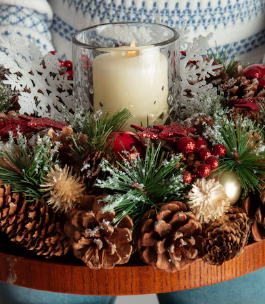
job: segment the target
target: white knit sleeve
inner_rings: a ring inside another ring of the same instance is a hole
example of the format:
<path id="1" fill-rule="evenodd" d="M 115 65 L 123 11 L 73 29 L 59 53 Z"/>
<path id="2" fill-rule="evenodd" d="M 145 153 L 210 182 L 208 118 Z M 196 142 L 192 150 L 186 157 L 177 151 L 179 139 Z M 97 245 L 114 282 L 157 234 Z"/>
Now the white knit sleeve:
<path id="1" fill-rule="evenodd" d="M 43 53 L 47 53 L 49 51 L 54 50 L 54 47 L 52 46 L 50 29 L 52 22 L 53 15 L 52 10 L 50 6 L 46 0 L 0 0 L 0 35 L 4 35 L 8 36 L 12 33 L 17 33 L 21 35 L 27 39 L 35 38 L 37 42 L 41 47 Z"/>

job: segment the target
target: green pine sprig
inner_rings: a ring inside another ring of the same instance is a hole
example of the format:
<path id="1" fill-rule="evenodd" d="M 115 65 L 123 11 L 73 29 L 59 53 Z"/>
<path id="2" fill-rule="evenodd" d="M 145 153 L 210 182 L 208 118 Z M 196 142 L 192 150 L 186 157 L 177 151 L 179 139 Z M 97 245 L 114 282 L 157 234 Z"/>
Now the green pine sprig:
<path id="1" fill-rule="evenodd" d="M 223 143 L 227 150 L 226 156 L 224 158 L 220 158 L 220 166 L 218 167 L 218 171 L 233 171 L 238 175 L 245 193 L 249 190 L 253 192 L 261 190 L 265 175 L 265 148 L 262 134 L 263 130 L 255 125 L 252 121 L 246 118 L 238 118 L 240 119 L 230 120 L 224 119 L 218 129 L 223 139 Z"/>
<path id="2" fill-rule="evenodd" d="M 129 110 L 125 109 L 124 110 L 118 111 L 112 115 L 110 113 L 102 114 L 101 111 L 94 113 L 90 111 L 83 113 L 76 112 L 74 115 L 69 112 L 64 111 L 64 117 L 66 121 L 70 123 L 75 133 L 80 133 L 84 134 L 88 137 L 87 144 L 89 149 L 95 148 L 99 150 L 104 150 L 108 146 L 110 142 L 107 138 L 112 132 L 121 131 L 126 124 L 127 120 L 131 117 Z M 82 150 L 82 144 L 79 140 L 75 144 L 76 148 Z"/>
<path id="3" fill-rule="evenodd" d="M 10 101 L 10 100 L 14 94 L 14 93 L 10 88 L 10 87 L 6 85 L 0 84 L 0 113 L 7 111 L 12 105 Z"/>
<path id="4" fill-rule="evenodd" d="M 235 53 L 232 53 L 233 51 L 232 49 L 228 50 L 221 48 L 223 49 L 219 50 L 218 49 L 216 45 L 215 49 L 212 48 L 208 50 L 208 56 L 209 58 L 214 60 L 214 62 L 221 64 L 223 67 L 223 72 L 227 73 L 229 77 L 232 77 L 236 74 L 238 66 L 240 65 L 240 62 Z M 229 55 L 230 52 L 233 55 Z"/>
<path id="5" fill-rule="evenodd" d="M 136 225 L 139 222 L 143 213 L 156 206 L 157 203 L 162 203 L 174 199 L 183 199 L 183 192 L 186 187 L 184 183 L 182 173 L 185 167 L 179 167 L 179 163 L 181 159 L 181 155 L 173 155 L 168 161 L 164 156 L 159 145 L 157 149 L 148 146 L 146 152 L 145 158 L 141 159 L 138 154 L 135 159 L 129 161 L 129 155 L 124 151 L 123 164 L 119 162 L 119 169 L 113 166 L 104 159 L 101 164 L 102 171 L 108 171 L 111 175 L 105 180 L 97 180 L 96 186 L 101 188 L 114 190 L 117 192 L 113 195 L 109 195 L 103 200 L 108 203 L 103 209 L 103 212 L 113 210 L 115 210 L 116 214 L 115 222 L 120 222 L 128 214 L 134 221 Z"/>
<path id="6" fill-rule="evenodd" d="M 0 157 L 2 161 L 0 163 L 0 179 L 5 184 L 11 184 L 13 190 L 17 192 L 24 192 L 27 198 L 33 199 L 41 198 L 43 195 L 40 190 L 40 186 L 44 181 L 44 179 L 53 164 L 58 163 L 58 161 L 54 159 L 55 154 L 58 150 L 59 143 L 53 143 L 48 135 L 41 139 L 39 136 L 36 147 L 32 151 L 28 146 L 26 137 L 19 132 L 15 143 L 12 132 L 9 133 L 9 140 L 6 144 L 0 141 Z"/>

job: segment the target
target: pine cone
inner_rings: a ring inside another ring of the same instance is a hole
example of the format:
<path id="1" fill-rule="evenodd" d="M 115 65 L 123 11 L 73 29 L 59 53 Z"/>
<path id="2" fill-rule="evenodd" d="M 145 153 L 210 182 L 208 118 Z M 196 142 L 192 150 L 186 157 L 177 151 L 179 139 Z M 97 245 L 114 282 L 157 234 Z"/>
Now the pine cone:
<path id="1" fill-rule="evenodd" d="M 168 272 L 174 272 L 182 269 L 188 266 L 196 260 L 199 254 L 202 239 L 200 235 L 202 231 L 202 227 L 200 223 L 195 220 L 195 216 L 192 212 L 188 211 L 186 205 L 177 201 L 166 204 L 160 204 L 161 208 L 157 214 L 155 210 L 148 211 L 142 218 L 141 232 L 141 236 L 138 242 L 138 248 L 140 251 L 143 261 L 153 266 L 155 269 L 164 270 Z"/>
<path id="2" fill-rule="evenodd" d="M 257 241 L 262 241 L 265 237 L 265 189 L 263 189 L 260 195 L 260 196 L 252 194 L 247 197 L 244 202 L 244 208 L 246 212 L 249 217 L 253 222 L 253 224 L 251 228 L 251 234 L 254 240 Z"/>
<path id="3" fill-rule="evenodd" d="M 228 113 L 230 117 L 231 114 L 234 119 L 238 119 L 241 118 L 241 117 L 250 119 L 258 123 L 260 120 L 260 113 L 256 111 L 251 111 L 248 109 L 238 107 L 238 108 L 233 107 Z"/>
<path id="4" fill-rule="evenodd" d="M 184 124 L 186 128 L 195 128 L 197 133 L 197 134 L 202 135 L 205 130 L 204 124 L 206 124 L 211 127 L 213 127 L 215 123 L 213 119 L 208 115 L 198 113 L 200 114 L 195 114 L 189 118 L 184 121 Z"/>
<path id="5" fill-rule="evenodd" d="M 37 253 L 37 255 L 42 255 L 48 257 L 65 255 L 69 250 L 70 246 L 65 236 L 63 229 L 64 218 L 60 215 L 56 214 L 52 209 L 48 207 L 44 200 L 27 201 L 24 194 L 18 193 L 12 193 L 10 185 L 0 185 L 0 227 L 1 231 L 7 234 L 11 241 L 24 246 L 24 247 Z"/>
<path id="6" fill-rule="evenodd" d="M 105 159 L 111 164 L 114 166 L 117 166 L 115 156 L 112 157 L 111 155 L 107 154 L 103 151 L 102 151 L 95 149 L 91 149 L 93 150 L 89 151 L 83 162 L 83 166 L 80 173 L 81 177 L 86 185 L 88 194 L 96 194 L 97 189 L 94 188 L 94 185 L 97 179 L 105 180 L 108 176 L 110 172 L 106 172 L 102 171 L 100 164 L 103 159 Z M 100 191 L 100 189 L 97 190 Z"/>
<path id="7" fill-rule="evenodd" d="M 205 233 L 205 237 L 202 244 L 203 258 L 204 262 L 206 262 L 212 265 L 222 265 L 222 263 L 231 259 L 242 252 L 247 242 L 249 236 L 250 228 L 250 222 L 248 217 L 243 209 L 233 207 L 229 209 L 228 213 L 219 218 L 214 221 L 206 228 Z"/>
<path id="8" fill-rule="evenodd" d="M 52 129 L 48 130 L 48 135 L 51 136 L 52 141 L 54 142 L 56 141 L 62 143 L 59 147 L 59 156 L 62 166 L 67 165 L 73 167 L 74 172 L 78 174 L 80 173 L 80 170 L 82 166 L 83 160 L 84 158 L 80 155 L 76 155 L 73 150 L 75 147 L 75 143 L 74 141 L 78 142 L 78 141 L 85 145 L 87 141 L 87 136 L 83 134 L 76 134 L 74 133 L 72 128 L 68 126 L 63 128 L 64 129 L 60 132 L 56 132 Z"/>
<path id="9" fill-rule="evenodd" d="M 103 213 L 99 210 L 104 206 L 104 202 L 100 201 L 105 196 L 97 196 L 92 195 L 84 197 L 82 206 L 85 210 L 72 209 L 67 216 L 68 220 L 65 226 L 65 232 L 69 239 L 69 240 L 73 247 L 74 254 L 77 258 L 82 259 L 87 266 L 93 269 L 101 269 L 99 268 L 109 269 L 113 268 L 116 264 L 123 264 L 128 262 L 132 251 L 132 247 L 130 244 L 132 237 L 131 230 L 133 226 L 133 222 L 129 216 L 126 216 L 115 228 L 112 223 L 115 216 L 115 212 L 107 212 Z"/>
<path id="10" fill-rule="evenodd" d="M 259 83 L 258 79 L 254 79 L 250 80 L 243 76 L 241 76 L 237 78 L 232 78 L 225 82 L 221 87 L 222 89 L 225 93 L 225 97 L 227 97 L 230 99 L 243 99 L 256 96 L 260 97 L 265 96 L 265 91 L 264 89 L 260 90 L 258 87 Z"/>

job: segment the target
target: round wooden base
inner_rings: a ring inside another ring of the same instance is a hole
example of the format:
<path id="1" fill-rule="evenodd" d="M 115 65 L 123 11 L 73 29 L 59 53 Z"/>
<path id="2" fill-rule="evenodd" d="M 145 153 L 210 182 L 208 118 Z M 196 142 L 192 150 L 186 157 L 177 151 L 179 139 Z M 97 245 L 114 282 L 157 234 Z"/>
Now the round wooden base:
<path id="1" fill-rule="evenodd" d="M 0 244 L 0 281 L 20 286 L 36 289 L 57 292 L 90 295 L 129 295 L 159 293 L 169 292 L 195 288 L 217 283 L 235 278 L 257 270 L 265 266 L 265 241 L 247 245 L 245 251 L 239 256 L 225 263 L 221 266 L 211 266 L 205 263 L 201 260 L 198 260 L 187 269 L 171 274 L 162 271 L 158 271 L 149 266 L 143 265 L 137 256 L 133 258 L 130 264 L 116 267 L 111 270 L 92 270 L 82 264 L 74 258 L 58 258 L 51 260 L 46 260 L 42 258 L 38 258 L 27 251 L 21 251 L 21 247 L 14 245 L 4 246 Z"/>

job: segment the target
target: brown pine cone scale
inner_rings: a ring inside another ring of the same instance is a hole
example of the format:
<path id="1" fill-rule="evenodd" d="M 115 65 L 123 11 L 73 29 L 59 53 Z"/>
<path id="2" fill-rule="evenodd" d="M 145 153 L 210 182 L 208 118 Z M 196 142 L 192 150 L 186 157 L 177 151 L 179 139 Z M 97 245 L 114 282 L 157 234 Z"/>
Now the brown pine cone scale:
<path id="1" fill-rule="evenodd" d="M 48 257 L 65 255 L 70 250 L 70 245 L 63 231 L 64 220 L 63 216 L 56 213 L 47 205 L 43 199 L 39 200 L 31 201 L 26 200 L 25 195 L 20 193 L 12 193 L 10 185 L 0 185 L 0 227 L 1 231 L 7 234 L 11 241 L 21 245 L 32 251 L 36 252 L 37 255 L 42 255 Z"/>
<path id="2" fill-rule="evenodd" d="M 178 201 L 174 201 L 166 204 L 160 204 L 160 209 L 157 214 L 155 210 L 148 211 L 142 218 L 141 233 L 138 243 L 138 248 L 141 254 L 143 261 L 157 269 L 172 272 L 183 269 L 195 261 L 199 255 L 199 250 L 202 239 L 200 235 L 202 231 L 201 224 L 195 220 L 195 216 L 192 212 L 188 211 L 186 205 Z"/>
<path id="3" fill-rule="evenodd" d="M 221 217 L 210 223 L 209 225 L 205 230 L 205 237 L 202 244 L 203 260 L 208 263 L 212 265 L 221 265 L 225 262 L 233 258 L 242 252 L 248 240 L 250 229 L 250 221 L 244 210 L 236 207 L 233 207 L 228 210 L 227 214 L 225 214 Z"/>
<path id="4" fill-rule="evenodd" d="M 93 269 L 101 269 L 99 268 L 109 269 L 113 268 L 116 264 L 124 264 L 128 262 L 132 252 L 132 246 L 130 243 L 132 239 L 131 229 L 133 228 L 133 223 L 130 217 L 126 216 L 117 226 L 112 225 L 115 215 L 115 211 L 102 213 L 101 209 L 104 205 L 103 200 L 105 196 L 98 196 L 90 195 L 84 197 L 80 207 L 84 209 L 82 210 L 72 209 L 67 216 L 68 220 L 64 228 L 69 240 L 73 247 L 73 251 L 75 256 L 80 259 L 89 267 Z"/>

